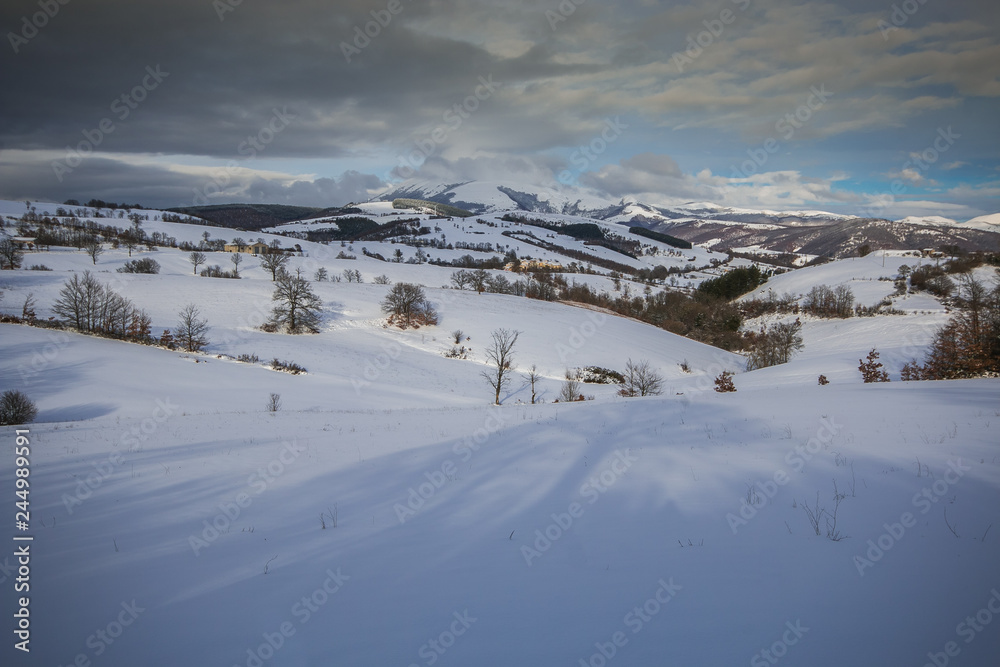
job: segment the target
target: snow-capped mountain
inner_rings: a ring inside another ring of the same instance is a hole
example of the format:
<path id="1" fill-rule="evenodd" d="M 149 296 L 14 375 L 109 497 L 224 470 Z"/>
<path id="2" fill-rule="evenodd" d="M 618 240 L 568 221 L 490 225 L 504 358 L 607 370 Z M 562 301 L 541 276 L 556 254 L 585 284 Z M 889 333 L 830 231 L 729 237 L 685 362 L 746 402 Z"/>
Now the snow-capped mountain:
<path id="1" fill-rule="evenodd" d="M 953 227 L 961 225 L 952 219 L 941 216 L 908 216 L 897 221 L 901 223 L 929 226 L 938 226 Z"/>
<path id="2" fill-rule="evenodd" d="M 478 214 L 514 210 L 542 213 L 576 215 L 623 223 L 632 223 L 634 219 L 653 220 L 702 219 L 761 224 L 826 224 L 832 221 L 851 220 L 857 217 L 821 211 L 781 211 L 729 207 L 709 202 L 690 202 L 667 207 L 655 206 L 629 196 L 615 201 L 588 190 L 570 186 L 555 188 L 514 182 L 496 181 L 470 181 L 459 183 L 439 183 L 427 181 L 408 181 L 377 199 L 387 202 L 397 198 L 420 199 L 457 206 Z"/>
<path id="3" fill-rule="evenodd" d="M 545 213 L 558 213 L 578 215 L 606 210 L 615 206 L 614 202 L 576 188 L 562 188 L 558 190 L 551 188 L 504 181 L 475 181 L 447 184 L 424 181 L 408 181 L 392 191 L 379 197 L 383 201 L 390 201 L 397 198 L 421 199 L 456 206 L 478 214 L 517 210 Z"/>
<path id="4" fill-rule="evenodd" d="M 969 229 L 974 229 L 992 232 L 1000 232 L 1000 213 L 995 213 L 976 217 L 962 224 L 961 227 Z"/>
<path id="5" fill-rule="evenodd" d="M 717 250 L 752 247 L 773 251 L 835 257 L 852 256 L 865 246 L 916 249 L 951 244 L 969 250 L 994 248 L 997 240 L 985 232 L 1000 232 L 1000 215 L 982 217 L 964 224 L 942 217 L 907 218 L 901 221 L 867 218 L 814 210 L 775 211 L 730 207 L 704 201 L 657 207 L 629 196 L 616 202 L 580 188 L 562 187 L 558 189 L 521 183 L 480 181 L 447 184 L 413 180 L 378 198 L 385 201 L 401 198 L 420 199 L 457 206 L 478 215 L 511 211 L 577 216 L 628 226 L 639 226 L 664 233 Z"/>

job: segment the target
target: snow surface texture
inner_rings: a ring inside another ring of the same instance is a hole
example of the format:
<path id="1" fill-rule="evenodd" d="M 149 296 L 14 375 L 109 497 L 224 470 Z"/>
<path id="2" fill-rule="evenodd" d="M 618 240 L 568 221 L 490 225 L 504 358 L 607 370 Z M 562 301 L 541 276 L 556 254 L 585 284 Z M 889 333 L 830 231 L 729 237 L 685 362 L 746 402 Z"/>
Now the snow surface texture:
<path id="1" fill-rule="evenodd" d="M 34 292 L 43 318 L 69 272 L 91 269 L 151 314 L 155 332 L 175 324 L 177 310 L 193 301 L 210 321 L 212 345 L 199 355 L 12 325 L 0 325 L 0 387 L 25 390 L 40 406 L 39 422 L 31 425 L 31 654 L 13 650 L 13 594 L 4 594 L 3 665 L 504 665 L 925 665 L 946 657 L 952 665 L 994 665 L 1000 649 L 1000 447 L 1000 380 L 898 383 L 900 364 L 921 354 L 946 315 L 933 299 L 902 316 L 804 321 L 805 350 L 788 364 L 734 376 L 738 393 L 716 394 L 711 379 L 724 369 L 740 371 L 743 359 L 634 321 L 560 304 L 442 289 L 452 269 L 369 260 L 322 260 L 332 272 L 358 268 L 366 283 L 314 283 L 326 307 L 321 333 L 297 337 L 259 332 L 251 324 L 270 308 L 271 279 L 248 258 L 242 281 L 193 277 L 184 252 L 148 252 L 164 266 L 159 276 L 114 274 L 128 256 L 110 249 L 94 267 L 82 252 L 61 250 L 29 255 L 25 264 L 46 263 L 53 272 L 4 271 L 2 310 L 15 313 L 27 292 Z M 850 283 L 863 304 L 886 296 L 898 265 L 916 260 L 891 255 L 838 262 L 777 276 L 761 289 L 803 294 L 814 284 Z M 554 404 L 566 367 L 598 365 L 621 370 L 628 358 L 646 359 L 665 376 L 664 396 L 620 399 L 611 386 L 584 385 L 593 402 Z M 536 363 L 546 404 L 530 405 L 526 383 L 518 377 L 497 409 L 480 374 L 490 330 L 503 326 L 523 331 L 514 354 L 519 372 Z M 383 271 L 391 279 L 423 282 L 442 315 L 440 325 L 402 332 L 384 328 L 378 304 L 388 287 L 370 283 Z M 863 386 L 856 361 L 877 345 L 894 382 Z M 0 488 L 12 500 L 14 428 L 3 426 Z M 452 329 L 466 331 L 469 360 L 445 359 Z M 309 372 L 296 377 L 264 367 L 272 356 L 295 361 Z M 0 559 L 4 590 L 13 591 L 16 561 L 10 547 Z M 257 352 L 258 365 L 216 359 L 216 355 Z M 13 505 L 3 515 L 3 533 L 15 536 Z M 265 411 L 269 392 L 282 394 L 282 410 Z M 313 270 L 316 256 L 295 258 L 293 266 Z M 184 225 L 149 222 L 178 237 Z M 814 530 L 804 508 L 825 512 Z"/>

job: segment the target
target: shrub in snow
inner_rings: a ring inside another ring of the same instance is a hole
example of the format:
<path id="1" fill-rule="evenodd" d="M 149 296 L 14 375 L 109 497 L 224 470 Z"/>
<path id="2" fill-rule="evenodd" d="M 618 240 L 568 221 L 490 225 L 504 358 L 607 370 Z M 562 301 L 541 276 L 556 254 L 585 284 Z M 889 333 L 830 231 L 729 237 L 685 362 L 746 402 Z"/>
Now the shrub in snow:
<path id="1" fill-rule="evenodd" d="M 575 379 L 588 384 L 614 384 L 623 385 L 626 381 L 626 376 L 614 370 L 595 366 L 589 366 L 581 369 L 577 369 L 574 374 Z"/>
<path id="2" fill-rule="evenodd" d="M 305 368 L 293 362 L 284 361 L 274 358 L 271 362 L 271 368 L 274 370 L 287 372 L 294 375 L 307 372 Z"/>
<path id="3" fill-rule="evenodd" d="M 447 358 L 462 359 L 468 359 L 468 355 L 472 350 L 464 346 L 453 346 L 447 351 L 442 354 Z"/>
<path id="4" fill-rule="evenodd" d="M 7 390 L 0 397 L 0 425 L 17 425 L 31 423 L 37 415 L 37 408 L 27 395 L 17 390 Z"/>
<path id="5" fill-rule="evenodd" d="M 822 386 L 823 385 L 825 385 L 829 384 L 829 381 L 825 375 L 821 374 L 818 378 L 818 384 Z"/>
<path id="6" fill-rule="evenodd" d="M 737 390 L 732 380 L 733 373 L 729 371 L 723 371 L 720 375 L 716 377 L 714 382 L 715 386 L 715 391 L 720 393 L 737 391 Z"/>
<path id="7" fill-rule="evenodd" d="M 116 271 L 122 273 L 151 274 L 158 274 L 160 269 L 159 263 L 150 258 L 140 258 L 128 262 Z"/>

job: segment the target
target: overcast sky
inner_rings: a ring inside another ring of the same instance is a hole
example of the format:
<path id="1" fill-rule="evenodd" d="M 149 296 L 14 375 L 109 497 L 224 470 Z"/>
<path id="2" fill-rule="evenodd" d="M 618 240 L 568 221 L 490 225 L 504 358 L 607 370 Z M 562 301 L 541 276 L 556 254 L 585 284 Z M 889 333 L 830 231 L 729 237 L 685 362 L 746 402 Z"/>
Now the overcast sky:
<path id="1" fill-rule="evenodd" d="M 329 206 L 368 198 L 409 177 L 447 182 L 487 179 L 590 188 L 614 200 L 633 195 L 656 204 L 707 201 L 745 207 L 828 210 L 897 218 L 907 215 L 941 215 L 961 220 L 1000 209 L 1000 5 L 982 0 L 852 0 L 804 3 L 775 0 L 711 0 L 690 2 L 566 0 L 288 0 L 170 0 L 5 0 L 0 6 L 0 24 L 5 32 L 0 61 L 0 198 L 55 200 L 96 198 L 157 206 L 246 201 Z"/>

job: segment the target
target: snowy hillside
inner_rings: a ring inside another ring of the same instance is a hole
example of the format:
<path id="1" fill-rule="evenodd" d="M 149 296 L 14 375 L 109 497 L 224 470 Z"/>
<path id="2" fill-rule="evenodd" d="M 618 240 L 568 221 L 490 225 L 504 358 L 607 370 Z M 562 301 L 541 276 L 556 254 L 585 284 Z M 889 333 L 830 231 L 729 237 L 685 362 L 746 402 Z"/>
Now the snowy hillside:
<path id="1" fill-rule="evenodd" d="M 25 391 L 40 409 L 25 435 L 30 446 L 30 530 L 17 530 L 15 507 L 2 514 L 5 535 L 30 535 L 30 655 L 15 650 L 13 603 L 6 607 L 0 665 L 540 665 L 928 665 L 992 665 L 1000 651 L 996 622 L 1000 552 L 1000 379 L 899 383 L 901 364 L 922 354 L 950 313 L 927 293 L 891 297 L 900 265 L 922 262 L 904 251 L 878 252 L 776 275 L 745 298 L 804 294 L 817 285 L 848 285 L 863 306 L 889 298 L 901 314 L 828 321 L 802 315 L 805 348 L 788 363 L 745 373 L 745 358 L 632 319 L 577 305 L 450 288 L 454 268 L 424 261 L 507 255 L 568 262 L 545 243 L 638 268 L 671 267 L 685 288 L 748 262 L 698 247 L 682 250 L 642 236 L 643 251 L 634 258 L 550 228 L 504 221 L 500 211 L 451 220 L 371 201 L 361 211 L 378 224 L 415 218 L 430 234 L 323 244 L 306 239 L 311 230 L 339 230 L 337 217 L 288 223 L 258 234 L 287 248 L 300 245 L 286 268 L 307 275 L 359 271 L 364 282 L 311 282 L 324 307 L 318 334 L 296 336 L 259 330 L 272 306 L 273 278 L 248 254 L 238 280 L 198 277 L 181 249 L 134 250 L 131 258 L 155 258 L 160 274 L 118 274 L 130 253 L 108 247 L 96 260 L 70 246 L 26 253 L 24 264 L 52 270 L 0 270 L 0 314 L 19 315 L 28 293 L 34 295 L 38 319 L 47 319 L 66 279 L 88 270 L 149 313 L 154 333 L 176 325 L 178 310 L 193 302 L 209 321 L 209 347 L 197 354 L 15 324 L 0 324 L 0 388 Z M 567 369 L 595 366 L 622 371 L 629 360 L 646 360 L 663 378 L 662 395 L 622 399 L 615 385 L 583 384 L 583 402 L 557 402 Z M 379 304 L 395 282 L 421 283 L 441 317 L 437 325 L 404 330 L 388 326 Z M 515 378 L 496 407 L 483 376 L 491 332 L 502 327 L 520 331 L 514 352 Z M 153 210 L 142 229 L 197 244 L 204 234 L 229 241 L 247 232 L 165 221 Z M 2 427 L 0 486 L 10 499 L 16 486 L 15 427 Z M 862 384 L 857 362 L 874 346 L 880 350 L 892 383 Z M 591 224 L 622 235 L 621 224 L 563 213 L 531 213 L 544 223 Z M 563 276 L 611 293 L 616 288 L 607 268 Z M 12 546 L 0 560 L 0 584 L 14 588 L 17 563 Z M 713 378 L 733 370 L 736 393 L 713 392 Z M 306 367 L 299 376 L 270 369 L 273 357 Z M 406 240 L 443 237 L 453 248 L 407 245 Z M 469 358 L 447 358 L 458 329 Z M 25 204 L 0 204 L 0 215 L 19 218 Z M 230 253 L 208 252 L 208 263 L 229 267 Z M 128 218 L 88 217 L 92 222 L 129 226 Z M 538 405 L 524 373 L 536 366 Z M 280 394 L 280 410 L 266 410 L 271 393 Z M 645 284 L 622 280 L 637 296 Z M 672 289 L 660 280 L 650 293 Z"/>
<path id="2" fill-rule="evenodd" d="M 954 227 L 959 225 L 955 220 L 939 216 L 908 216 L 897 221 L 906 224 Z"/>
<path id="3" fill-rule="evenodd" d="M 1000 232 L 1000 213 L 996 213 L 977 217 L 969 220 L 962 225 L 963 227 L 993 232 Z"/>

